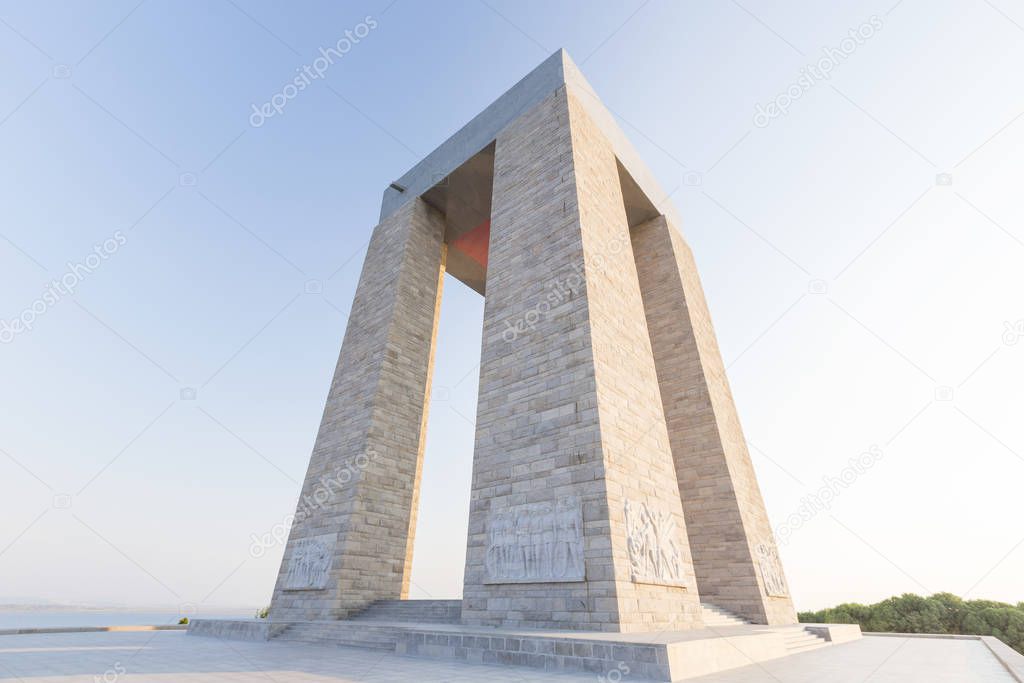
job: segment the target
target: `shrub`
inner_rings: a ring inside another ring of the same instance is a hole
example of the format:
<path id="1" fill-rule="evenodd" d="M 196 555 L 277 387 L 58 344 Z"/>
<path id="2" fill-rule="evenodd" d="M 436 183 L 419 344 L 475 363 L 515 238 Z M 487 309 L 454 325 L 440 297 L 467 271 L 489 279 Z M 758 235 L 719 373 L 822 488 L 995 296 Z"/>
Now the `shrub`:
<path id="1" fill-rule="evenodd" d="M 996 637 L 1024 655 L 1024 601 L 1015 605 L 987 600 L 964 600 L 950 593 L 937 593 L 927 598 L 907 593 L 870 605 L 847 603 L 817 611 L 798 613 L 798 621 L 808 623 L 857 623 L 865 632 L 886 632 L 981 635 Z"/>

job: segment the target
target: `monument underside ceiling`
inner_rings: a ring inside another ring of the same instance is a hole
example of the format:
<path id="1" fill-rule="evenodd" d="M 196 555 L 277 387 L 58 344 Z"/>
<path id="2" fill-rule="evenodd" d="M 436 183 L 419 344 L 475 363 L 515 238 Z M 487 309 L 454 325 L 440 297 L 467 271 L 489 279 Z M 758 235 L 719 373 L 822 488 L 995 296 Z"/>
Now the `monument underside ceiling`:
<path id="1" fill-rule="evenodd" d="M 447 176 L 440 178 L 437 183 L 422 195 L 423 200 L 446 215 L 445 241 L 448 247 L 446 271 L 482 296 L 485 292 L 494 166 L 495 144 L 491 143 Z M 619 178 L 629 227 L 634 227 L 657 216 L 660 212 L 622 164 L 618 163 Z"/>
<path id="2" fill-rule="evenodd" d="M 479 293 L 484 295 L 489 238 L 495 144 L 492 143 L 464 163 L 422 195 L 423 200 L 446 215 L 445 241 L 448 246 L 446 269 L 448 273 Z"/>

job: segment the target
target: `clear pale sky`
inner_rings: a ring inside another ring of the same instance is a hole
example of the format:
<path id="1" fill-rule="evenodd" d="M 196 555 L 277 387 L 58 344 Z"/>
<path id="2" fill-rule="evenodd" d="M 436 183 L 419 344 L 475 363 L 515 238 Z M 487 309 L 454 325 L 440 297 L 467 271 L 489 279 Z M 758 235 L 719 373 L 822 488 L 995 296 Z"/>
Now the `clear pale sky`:
<path id="1" fill-rule="evenodd" d="M 835 500 L 787 532 L 781 552 L 798 610 L 938 590 L 1016 602 L 1024 599 L 1024 421 L 1024 300 L 1024 208 L 1022 200 L 1024 5 L 1008 0 L 888 0 L 877 2 L 588 2 L 512 1 L 299 3 L 130 1 L 97 3 L 1 2 L 0 11 L 0 321 L 34 316 L 31 330 L 0 333 L 0 600 L 255 607 L 267 604 L 284 545 L 272 540 L 254 558 L 250 547 L 293 513 L 383 189 L 557 48 L 567 48 L 678 206 L 702 275 L 736 400 L 770 516 L 779 528 L 818 490 L 829 486 Z M 450 278 L 445 286 L 414 568 L 414 597 L 457 597 L 461 591 L 483 299 Z M 348 32 L 357 38 L 329 69 L 256 128 L 249 116 Z M 792 85 L 798 96 L 781 116 L 755 118 Z M 849 460 L 875 447 L 872 464 L 838 486 Z M 75 292 L 55 295 L 49 283 L 70 273 Z M 828 79 L 812 75 L 822 58 L 832 60 Z M 871 37 L 845 41 L 860 28 Z"/>

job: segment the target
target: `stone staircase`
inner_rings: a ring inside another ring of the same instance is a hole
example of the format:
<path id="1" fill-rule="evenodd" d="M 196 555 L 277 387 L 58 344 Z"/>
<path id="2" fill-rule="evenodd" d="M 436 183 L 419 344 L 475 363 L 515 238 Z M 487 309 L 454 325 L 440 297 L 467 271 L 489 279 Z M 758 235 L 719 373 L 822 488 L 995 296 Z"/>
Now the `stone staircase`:
<path id="1" fill-rule="evenodd" d="M 361 612 L 351 617 L 352 621 L 377 622 L 424 623 L 445 623 L 454 624 L 460 622 L 462 600 L 378 600 Z"/>
<path id="2" fill-rule="evenodd" d="M 388 622 L 406 624 L 458 624 L 462 614 L 462 600 L 378 600 L 365 609 L 350 617 L 348 621 L 361 622 Z"/>
<path id="3" fill-rule="evenodd" d="M 299 622 L 292 623 L 278 634 L 272 636 L 273 640 L 339 646 L 347 646 L 394 652 L 401 637 L 393 626 L 397 624 L 458 624 L 461 614 L 461 600 L 379 600 L 347 620 Z"/>
<path id="4" fill-rule="evenodd" d="M 277 635 L 273 636 L 275 640 L 339 646 L 347 646 L 394 652 L 402 637 L 397 629 L 408 628 L 416 624 L 458 624 L 461 612 L 461 600 L 382 600 L 374 603 L 350 619 L 341 621 L 297 622 L 290 625 Z M 787 654 L 796 654 L 820 648 L 829 644 L 825 639 L 800 625 L 762 628 L 780 634 L 783 638 Z M 712 630 L 740 626 L 751 626 L 750 622 L 726 610 L 711 604 L 702 603 L 702 613 L 706 626 Z"/>
<path id="5" fill-rule="evenodd" d="M 824 638 L 798 625 L 776 629 L 773 630 L 783 635 L 788 654 L 794 654 L 812 650 L 824 647 L 829 644 Z"/>
<path id="6" fill-rule="evenodd" d="M 337 646 L 346 646 L 390 652 L 395 652 L 397 641 L 393 629 L 382 627 L 377 628 L 365 623 L 355 624 L 350 621 L 319 621 L 315 622 L 297 622 L 290 625 L 279 634 L 272 638 L 276 641 L 282 641 Z"/>
<path id="7" fill-rule="evenodd" d="M 705 625 L 710 628 L 716 628 L 745 625 L 749 624 L 750 622 L 724 609 L 708 603 L 701 603 L 702 616 Z"/>
<path id="8" fill-rule="evenodd" d="M 567 632 L 460 625 L 461 601 L 442 600 L 378 601 L 350 620 L 275 622 L 267 620 L 229 620 L 195 619 L 189 624 L 188 635 L 260 642 L 274 641 L 358 648 L 406 656 L 524 666 L 549 671 L 601 672 L 616 671 L 624 663 L 638 680 L 681 680 L 750 665 L 861 638 L 860 628 L 855 625 L 809 624 L 770 626 L 751 624 L 726 610 L 710 604 L 701 605 L 707 628 L 686 633 L 621 634 L 598 632 Z"/>
<path id="9" fill-rule="evenodd" d="M 794 654 L 820 648 L 830 644 L 824 638 L 800 625 L 776 627 L 766 629 L 783 636 L 787 654 Z M 750 622 L 724 609 L 708 603 L 701 603 L 703 620 L 707 628 L 718 629 L 725 627 L 748 625 Z"/>

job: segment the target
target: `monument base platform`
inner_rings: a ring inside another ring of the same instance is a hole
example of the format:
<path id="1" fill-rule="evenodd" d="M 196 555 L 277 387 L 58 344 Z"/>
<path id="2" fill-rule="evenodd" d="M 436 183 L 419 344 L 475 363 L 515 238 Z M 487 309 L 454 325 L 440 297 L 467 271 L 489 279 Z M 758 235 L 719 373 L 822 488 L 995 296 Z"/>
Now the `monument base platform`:
<path id="1" fill-rule="evenodd" d="M 658 681 L 681 681 L 861 638 L 861 631 L 857 625 L 810 624 L 776 627 L 740 623 L 681 632 L 613 633 L 494 628 L 445 623 L 358 620 L 274 622 L 253 620 L 243 621 L 196 619 L 189 626 L 189 635 L 256 641 L 274 640 L 378 650 L 412 656 L 520 666 L 553 671 L 583 671 L 609 676 L 618 675 Z"/>

